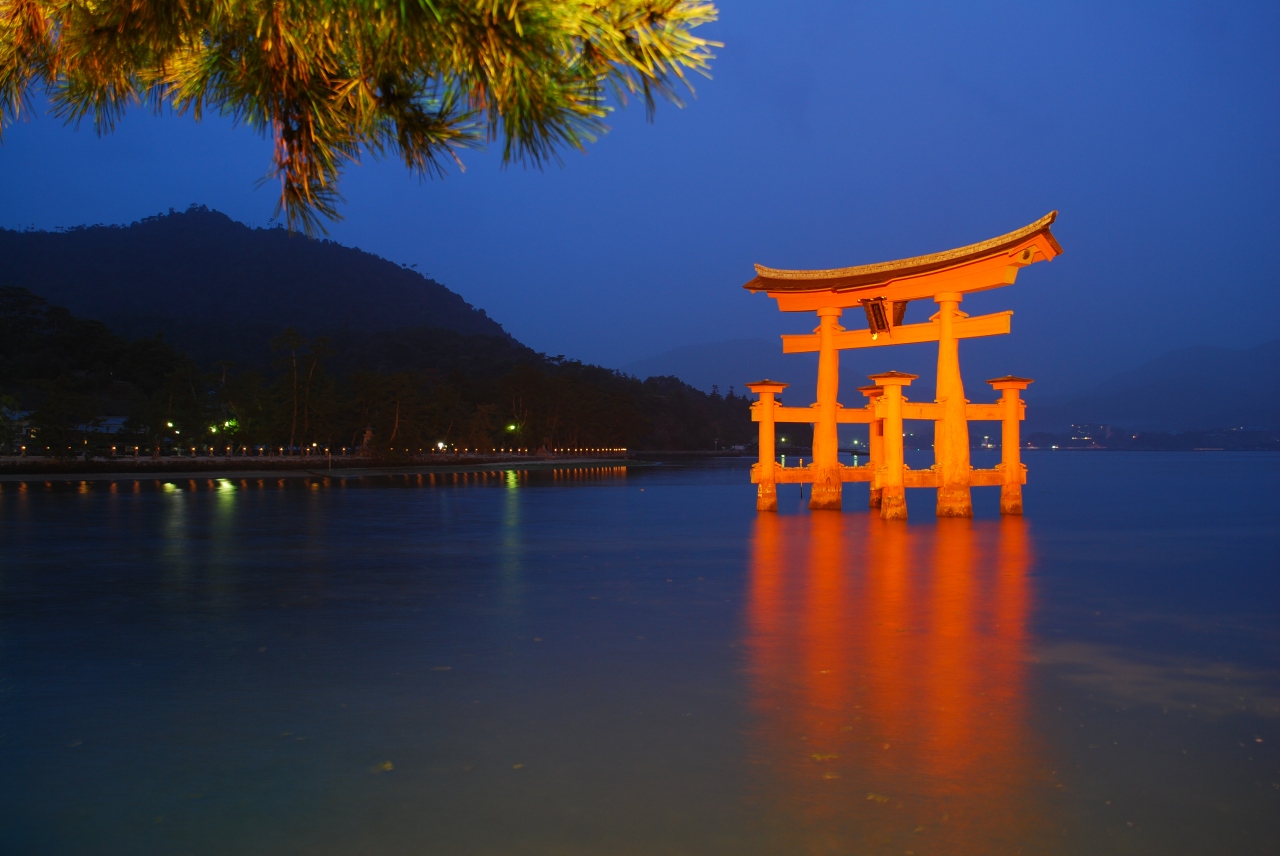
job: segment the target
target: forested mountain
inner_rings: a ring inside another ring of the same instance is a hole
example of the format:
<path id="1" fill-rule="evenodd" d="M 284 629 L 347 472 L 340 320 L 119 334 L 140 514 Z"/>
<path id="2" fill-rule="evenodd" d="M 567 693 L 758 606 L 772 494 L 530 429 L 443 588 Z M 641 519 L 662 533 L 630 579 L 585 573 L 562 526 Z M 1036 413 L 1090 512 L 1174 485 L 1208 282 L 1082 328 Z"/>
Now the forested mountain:
<path id="1" fill-rule="evenodd" d="M 265 369 L 240 367 L 225 361 L 203 367 L 158 336 L 132 340 L 118 335 L 100 322 L 81 319 L 22 288 L 0 286 L 0 447 L 27 444 L 35 453 L 74 454 L 105 445 L 138 446 L 149 451 L 203 448 L 339 449 L 368 443 L 370 451 L 382 456 L 410 454 L 442 444 L 456 449 L 555 448 L 708 449 L 749 442 L 754 433 L 745 396 L 708 395 L 674 378 L 636 379 L 608 369 L 538 354 L 508 337 L 426 328 L 404 328 L 387 332 L 349 330 L 311 337 L 288 327 L 272 338 L 264 354 Z"/>
<path id="2" fill-rule="evenodd" d="M 276 229 L 253 229 L 200 206 L 124 226 L 91 226 L 56 232 L 0 230 L 0 392 L 11 446 L 20 423 L 36 430 L 35 446 L 63 452 L 104 440 L 103 424 L 123 425 L 112 441 L 146 448 L 213 447 L 349 447 L 367 442 L 381 455 L 444 445 L 460 448 L 619 447 L 654 449 L 706 449 L 747 442 L 753 434 L 746 397 L 709 395 L 668 376 L 640 380 L 611 370 L 537 353 L 515 340 L 483 312 L 440 284 L 372 254 Z"/>
<path id="3" fill-rule="evenodd" d="M 251 351 L 288 325 L 309 334 L 332 330 L 382 331 L 403 327 L 431 327 L 462 333 L 506 337 L 501 326 L 454 292 L 414 271 L 360 250 L 287 232 L 284 228 L 252 228 L 201 206 L 120 226 L 89 226 L 54 232 L 0 230 L 0 285 L 23 287 L 78 316 L 105 322 L 122 335 L 133 337 L 161 332 L 196 358 L 236 359 L 238 351 Z"/>
<path id="4" fill-rule="evenodd" d="M 117 336 L 101 322 L 80 319 L 21 288 L 0 287 L 0 447 L 21 445 L 18 419 L 25 411 L 40 434 L 40 442 L 58 448 L 83 439 L 83 428 L 110 418 L 133 414 L 142 421 L 150 417 L 153 402 L 160 396 L 164 387 L 175 379 L 183 358 L 159 337 L 129 341 Z"/>

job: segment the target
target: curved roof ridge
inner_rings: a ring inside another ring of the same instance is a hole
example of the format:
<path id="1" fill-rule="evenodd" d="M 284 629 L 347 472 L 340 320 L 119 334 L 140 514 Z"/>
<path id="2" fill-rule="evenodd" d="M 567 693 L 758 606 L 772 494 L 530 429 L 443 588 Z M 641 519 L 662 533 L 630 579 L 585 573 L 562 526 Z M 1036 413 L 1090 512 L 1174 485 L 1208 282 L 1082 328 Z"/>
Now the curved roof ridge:
<path id="1" fill-rule="evenodd" d="M 1007 234 L 969 245 L 936 253 L 897 260 L 836 269 L 818 270 L 796 270 L 774 269 L 756 264 L 757 278 L 743 287 L 753 290 L 767 290 L 768 286 L 758 280 L 810 280 L 878 278 L 877 275 L 890 274 L 898 272 L 936 269 L 994 252 L 1019 243 L 1040 232 L 1046 233 L 1056 249 L 1060 250 L 1048 229 L 1059 213 L 1055 210 L 1028 225 Z"/>

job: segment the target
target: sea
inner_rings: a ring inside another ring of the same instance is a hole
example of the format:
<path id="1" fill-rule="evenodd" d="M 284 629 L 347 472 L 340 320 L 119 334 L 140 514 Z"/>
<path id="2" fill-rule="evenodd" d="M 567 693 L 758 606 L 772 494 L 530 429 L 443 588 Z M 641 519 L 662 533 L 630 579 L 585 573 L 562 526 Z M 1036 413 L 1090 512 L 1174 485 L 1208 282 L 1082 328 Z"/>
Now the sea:
<path id="1" fill-rule="evenodd" d="M 748 459 L 638 462 L 465 473 L 423 472 L 381 476 L 213 476 L 0 483 L 0 854 L 399 854 L 576 856 L 580 854 L 893 854 L 899 856 L 986 854 L 1280 854 L 1280 455 L 1265 453 L 1149 453 L 1028 451 L 1024 517 L 999 517 L 997 488 L 975 489 L 975 519 L 936 519 L 931 490 L 909 491 L 909 522 L 885 522 L 868 509 L 866 485 L 846 485 L 843 512 L 808 512 L 802 486 L 780 485 L 778 513 L 756 513 Z"/>

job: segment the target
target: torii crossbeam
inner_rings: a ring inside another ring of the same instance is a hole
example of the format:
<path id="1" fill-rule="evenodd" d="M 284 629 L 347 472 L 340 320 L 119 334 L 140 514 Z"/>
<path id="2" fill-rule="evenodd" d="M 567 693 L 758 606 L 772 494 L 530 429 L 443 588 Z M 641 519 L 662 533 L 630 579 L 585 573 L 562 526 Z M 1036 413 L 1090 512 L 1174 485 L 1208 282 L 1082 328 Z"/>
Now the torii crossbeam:
<path id="1" fill-rule="evenodd" d="M 812 335 L 782 336 L 784 353 L 818 352 L 817 401 L 809 408 L 782 407 L 775 397 L 788 385 L 768 380 L 747 384 L 761 398 L 753 406 L 753 419 L 760 423 L 760 457 L 751 479 L 759 485 L 757 508 L 763 511 L 776 510 L 776 483 L 813 483 L 810 509 L 840 509 L 843 481 L 870 481 L 872 502 L 886 519 L 906 518 L 904 487 L 936 487 L 938 516 L 972 516 L 971 486 L 1001 484 L 1001 512 L 1020 515 L 1025 468 L 1019 461 L 1019 423 L 1025 408 L 1018 395 L 1032 380 L 1012 376 L 989 381 L 1004 397 L 993 405 L 970 404 L 965 398 L 958 357 L 959 339 L 1010 333 L 1012 311 L 970 318 L 958 308 L 965 294 L 1013 284 L 1021 267 L 1055 258 L 1063 251 L 1050 230 L 1056 211 L 1019 230 L 975 244 L 926 256 L 833 270 L 779 270 L 756 265 L 757 276 L 743 287 L 776 299 L 781 312 L 816 312 L 820 323 Z M 901 392 L 916 376 L 892 372 L 871 377 L 876 386 L 861 388 L 869 400 L 865 408 L 847 409 L 838 403 L 839 350 L 938 341 L 937 390 L 933 404 L 910 404 Z M 782 468 L 774 461 L 774 422 L 813 422 L 813 462 L 806 468 Z M 903 462 L 902 419 L 927 419 L 935 422 L 935 463 L 929 471 L 910 471 Z M 970 464 L 968 425 L 969 420 L 1002 421 L 1002 463 L 993 470 L 973 470 Z M 841 423 L 869 423 L 871 461 L 865 468 L 839 465 L 837 427 Z M 908 302 L 921 299 L 932 299 L 940 309 L 924 324 L 902 324 Z M 846 308 L 861 307 L 869 324 L 865 330 L 846 330 L 837 322 Z"/>

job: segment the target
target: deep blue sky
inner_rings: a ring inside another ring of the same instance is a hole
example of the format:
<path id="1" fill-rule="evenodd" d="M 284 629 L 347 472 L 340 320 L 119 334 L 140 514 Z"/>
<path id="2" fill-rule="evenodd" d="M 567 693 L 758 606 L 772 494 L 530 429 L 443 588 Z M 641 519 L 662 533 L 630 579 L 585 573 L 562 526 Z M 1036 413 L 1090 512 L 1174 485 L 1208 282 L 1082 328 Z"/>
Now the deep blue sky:
<path id="1" fill-rule="evenodd" d="M 466 173 L 422 184 L 394 163 L 364 162 L 344 178 L 346 220 L 331 228 L 332 238 L 419 268 L 459 292 L 537 349 L 617 366 L 675 346 L 808 329 L 811 318 L 781 317 L 771 301 L 742 291 L 754 261 L 777 267 L 827 267 L 872 262 L 944 249 L 1006 232 L 1057 208 L 1063 257 L 1025 270 L 1016 286 L 970 299 L 969 312 L 1014 308 L 1014 336 L 990 345 L 1008 356 L 1006 367 L 1066 390 L 1184 344 L 1255 345 L 1280 332 L 1277 263 L 1280 185 L 1280 4 L 1074 2 L 1070 4 L 725 2 L 710 36 L 727 43 L 686 109 L 660 108 L 654 125 L 634 106 L 616 115 L 612 131 L 585 155 L 567 153 L 563 167 L 540 172 L 502 168 L 493 154 L 469 153 Z M 276 189 L 254 185 L 268 167 L 269 145 L 248 130 L 136 112 L 104 140 L 45 115 L 9 130 L 0 151 L 0 227 L 126 222 L 191 203 L 205 203 L 249 224 L 264 225 L 272 214 Z"/>

